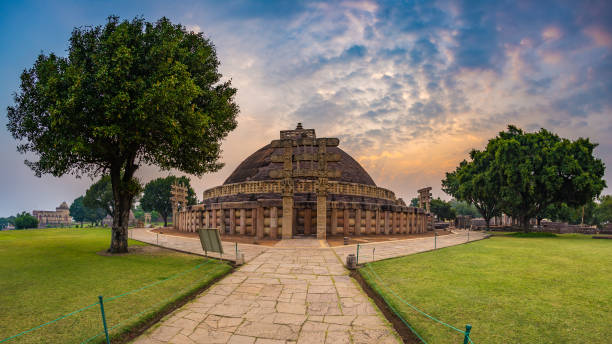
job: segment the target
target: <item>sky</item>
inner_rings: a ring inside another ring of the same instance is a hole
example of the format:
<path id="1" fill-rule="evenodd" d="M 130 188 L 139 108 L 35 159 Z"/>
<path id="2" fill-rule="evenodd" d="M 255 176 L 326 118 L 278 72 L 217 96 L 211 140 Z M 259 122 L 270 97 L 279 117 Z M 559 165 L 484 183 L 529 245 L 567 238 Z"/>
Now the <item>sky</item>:
<path id="1" fill-rule="evenodd" d="M 236 100 L 240 107 L 238 126 L 224 141 L 222 161 L 226 166 L 218 172 L 190 179 L 201 201 L 203 190 L 221 184 L 240 162 L 260 147 L 277 138 L 280 130 L 293 129 L 297 122 L 316 130 L 318 137 L 340 137 L 340 146 L 362 164 L 379 186 L 388 188 L 404 199 L 415 197 L 418 188 L 432 185 L 434 197 L 450 198 L 441 191 L 440 180 L 463 160 L 471 149 L 482 149 L 489 140 L 511 123 L 531 132 L 543 127 L 568 138 L 587 137 L 599 144 L 594 154 L 612 167 L 612 2 L 608 1 L 307 1 L 39 1 L 0 1 L 0 217 L 37 209 L 52 209 L 83 194 L 93 180 L 71 176 L 38 178 L 22 163 L 27 157 L 16 152 L 17 143 L 6 129 L 6 107 L 12 105 L 21 72 L 32 65 L 39 53 L 65 55 L 70 34 L 74 27 L 102 25 L 111 13 L 127 20 L 141 15 L 150 22 L 164 16 L 192 31 L 201 31 L 214 42 L 221 62 L 220 71 L 238 90 Z M 138 176 L 142 182 L 172 173 L 149 166 L 140 169 Z M 609 169 L 605 179 L 611 183 Z"/>

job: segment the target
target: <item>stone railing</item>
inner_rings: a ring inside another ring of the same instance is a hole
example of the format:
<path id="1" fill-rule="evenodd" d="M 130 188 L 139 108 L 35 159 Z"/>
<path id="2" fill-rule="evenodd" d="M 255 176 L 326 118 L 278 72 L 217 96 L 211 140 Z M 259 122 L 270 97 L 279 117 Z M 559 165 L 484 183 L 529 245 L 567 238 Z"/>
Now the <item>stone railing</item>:
<path id="1" fill-rule="evenodd" d="M 230 184 L 218 186 L 204 191 L 204 200 L 211 198 L 221 197 L 242 194 L 282 193 L 281 181 L 273 180 L 269 181 L 254 181 Z M 392 201 L 396 200 L 394 193 L 386 189 L 374 186 L 362 184 L 332 181 L 329 180 L 328 191 L 331 194 L 361 196 L 383 199 Z M 297 180 L 295 184 L 295 193 L 312 193 L 316 192 L 316 180 Z"/>

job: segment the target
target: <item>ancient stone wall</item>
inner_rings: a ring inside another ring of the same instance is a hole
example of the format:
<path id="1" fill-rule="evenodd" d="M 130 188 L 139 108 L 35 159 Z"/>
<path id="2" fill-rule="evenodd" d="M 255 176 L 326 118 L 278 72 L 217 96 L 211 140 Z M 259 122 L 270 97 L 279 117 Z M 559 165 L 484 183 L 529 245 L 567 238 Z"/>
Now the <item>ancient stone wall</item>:
<path id="1" fill-rule="evenodd" d="M 209 205 L 200 204 L 178 212 L 175 225 L 179 231 L 194 232 L 199 228 L 206 227 L 219 228 L 222 235 L 232 235 L 236 234 L 260 238 L 280 238 L 282 231 L 282 202 L 278 200 L 261 200 L 263 201 L 214 203 Z M 326 220 L 326 228 L 327 234 L 349 236 L 423 233 L 427 231 L 431 221 L 431 217 L 419 208 L 392 205 L 383 205 L 353 202 L 328 202 L 328 208 Z M 317 230 L 317 211 L 316 202 L 296 202 L 293 208 L 292 235 L 314 235 Z"/>

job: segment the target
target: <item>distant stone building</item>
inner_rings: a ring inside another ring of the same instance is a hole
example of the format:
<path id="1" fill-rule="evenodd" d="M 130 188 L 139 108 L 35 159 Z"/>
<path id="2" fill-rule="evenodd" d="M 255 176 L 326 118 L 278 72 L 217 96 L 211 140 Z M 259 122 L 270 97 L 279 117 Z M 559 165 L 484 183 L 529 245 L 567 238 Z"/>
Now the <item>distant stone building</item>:
<path id="1" fill-rule="evenodd" d="M 107 215 L 102 221 L 102 226 L 107 227 L 112 227 L 113 223 L 113 219 L 114 218 L 109 215 Z M 129 217 L 128 226 L 136 226 L 138 221 L 135 217 L 135 216 L 132 210 L 130 210 Z"/>
<path id="2" fill-rule="evenodd" d="M 68 206 L 66 202 L 62 202 L 60 206 L 54 211 L 38 210 L 33 210 L 32 215 L 38 219 L 38 228 L 55 227 L 60 226 L 58 227 L 68 226 L 72 224 L 72 220 L 70 216 L 70 211 Z"/>

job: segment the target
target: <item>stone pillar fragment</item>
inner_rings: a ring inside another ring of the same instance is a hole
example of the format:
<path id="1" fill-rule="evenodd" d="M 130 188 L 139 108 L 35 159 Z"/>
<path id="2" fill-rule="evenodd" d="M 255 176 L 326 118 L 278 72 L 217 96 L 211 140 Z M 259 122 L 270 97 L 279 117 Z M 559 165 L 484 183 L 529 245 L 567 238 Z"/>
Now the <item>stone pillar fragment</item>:
<path id="1" fill-rule="evenodd" d="M 257 208 L 256 235 L 257 239 L 263 239 L 264 235 L 264 208 L 260 206 L 260 207 Z"/>
<path id="2" fill-rule="evenodd" d="M 235 218 L 235 210 L 234 208 L 230 208 L 229 213 L 229 234 L 234 236 L 236 227 Z"/>
<path id="3" fill-rule="evenodd" d="M 317 197 L 317 238 L 320 240 L 326 240 L 326 232 L 327 212 L 327 208 L 326 195 L 320 193 Z"/>
<path id="4" fill-rule="evenodd" d="M 361 209 L 359 208 L 357 208 L 355 212 L 355 233 L 353 233 L 357 236 L 361 235 Z"/>
<path id="5" fill-rule="evenodd" d="M 271 207 L 270 210 L 270 236 L 273 240 L 277 238 L 278 224 L 278 208 L 276 207 Z"/>
<path id="6" fill-rule="evenodd" d="M 245 235 L 246 233 L 246 209 L 242 208 L 244 209 L 240 209 L 239 229 L 239 233 L 242 235 Z"/>
<path id="7" fill-rule="evenodd" d="M 330 230 L 331 235 L 336 235 L 337 231 L 337 215 L 338 209 L 334 207 L 331 210 L 331 232 Z"/>
<path id="8" fill-rule="evenodd" d="M 293 197 L 289 195 L 290 196 L 283 195 L 282 200 L 283 207 L 282 212 L 283 216 L 282 217 L 282 239 L 291 239 L 293 235 L 292 231 L 293 227 Z"/>

